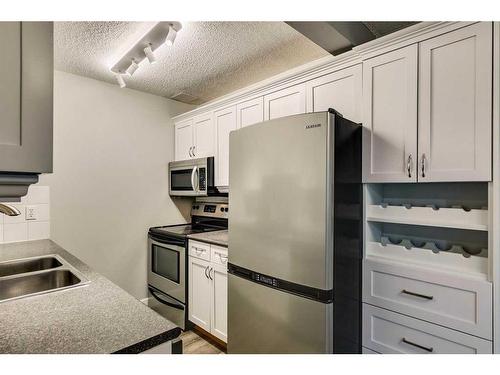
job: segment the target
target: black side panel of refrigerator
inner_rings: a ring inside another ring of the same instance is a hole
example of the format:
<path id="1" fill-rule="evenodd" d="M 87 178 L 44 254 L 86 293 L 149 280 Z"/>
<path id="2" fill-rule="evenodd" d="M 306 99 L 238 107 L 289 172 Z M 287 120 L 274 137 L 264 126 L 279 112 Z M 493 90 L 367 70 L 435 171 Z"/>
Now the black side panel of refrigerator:
<path id="1" fill-rule="evenodd" d="M 338 113 L 335 113 L 334 195 L 334 270 L 333 274 L 334 296 L 334 323 L 333 348 L 335 353 L 361 353 L 361 309 L 362 305 L 361 292 L 363 232 L 362 227 L 363 210 L 362 199 L 362 160 L 361 156 L 362 148 L 361 134 L 362 126 L 341 117 Z"/>

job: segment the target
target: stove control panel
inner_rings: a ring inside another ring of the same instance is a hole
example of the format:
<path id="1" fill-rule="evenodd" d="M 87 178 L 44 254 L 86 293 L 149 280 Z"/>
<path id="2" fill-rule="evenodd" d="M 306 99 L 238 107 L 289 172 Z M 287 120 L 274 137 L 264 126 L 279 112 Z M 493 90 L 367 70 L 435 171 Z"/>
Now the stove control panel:
<path id="1" fill-rule="evenodd" d="M 229 205 L 226 203 L 208 203 L 194 202 L 191 209 L 191 216 L 201 216 L 223 218 L 228 218 L 229 214 Z"/>

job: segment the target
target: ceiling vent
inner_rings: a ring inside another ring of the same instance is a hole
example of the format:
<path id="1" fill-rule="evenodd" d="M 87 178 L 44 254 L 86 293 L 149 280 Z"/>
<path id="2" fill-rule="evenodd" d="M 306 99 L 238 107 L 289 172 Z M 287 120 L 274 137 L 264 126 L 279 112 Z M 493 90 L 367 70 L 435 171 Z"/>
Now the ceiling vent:
<path id="1" fill-rule="evenodd" d="M 185 92 L 181 92 L 171 97 L 170 99 L 178 101 L 184 103 L 194 105 L 199 105 L 203 103 L 204 101 L 197 97 Z"/>

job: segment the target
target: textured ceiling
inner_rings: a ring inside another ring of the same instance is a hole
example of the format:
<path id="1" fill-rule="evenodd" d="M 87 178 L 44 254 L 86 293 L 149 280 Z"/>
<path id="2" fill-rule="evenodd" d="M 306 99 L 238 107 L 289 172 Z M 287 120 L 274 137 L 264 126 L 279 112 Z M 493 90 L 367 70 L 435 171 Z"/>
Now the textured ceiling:
<path id="1" fill-rule="evenodd" d="M 305 63 L 329 55 L 324 50 L 283 22 L 183 22 L 183 28 L 178 34 L 173 47 L 164 46 L 156 51 L 158 63 L 151 65 L 145 59 L 133 77 L 126 78 L 127 87 L 170 98 L 183 91 L 200 99 L 197 105 Z M 155 23 L 147 22 L 56 22 L 54 27 L 55 35 L 55 69 L 112 83 L 116 82 L 109 68 Z"/>

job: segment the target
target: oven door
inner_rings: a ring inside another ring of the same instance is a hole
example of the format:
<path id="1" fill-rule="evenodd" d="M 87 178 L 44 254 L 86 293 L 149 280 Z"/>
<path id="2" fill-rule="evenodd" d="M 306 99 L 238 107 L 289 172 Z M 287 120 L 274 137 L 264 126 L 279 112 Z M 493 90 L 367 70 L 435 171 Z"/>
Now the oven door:
<path id="1" fill-rule="evenodd" d="M 148 284 L 171 297 L 185 304 L 186 300 L 186 276 L 185 272 L 186 260 L 186 250 L 184 246 L 184 241 L 180 239 L 163 240 L 160 242 L 150 237 L 148 238 Z"/>

